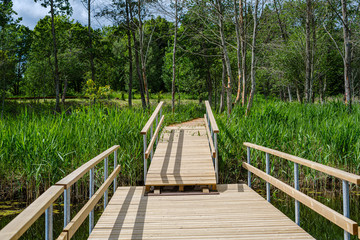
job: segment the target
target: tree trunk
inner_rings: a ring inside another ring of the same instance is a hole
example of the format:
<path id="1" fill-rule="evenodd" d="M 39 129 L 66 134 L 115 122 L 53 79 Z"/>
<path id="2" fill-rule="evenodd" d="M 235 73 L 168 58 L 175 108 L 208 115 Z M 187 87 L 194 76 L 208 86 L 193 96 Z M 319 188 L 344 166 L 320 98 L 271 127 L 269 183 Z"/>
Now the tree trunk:
<path id="1" fill-rule="evenodd" d="M 62 98 L 61 100 L 63 105 L 65 105 L 66 95 L 68 84 L 68 78 L 66 77 L 64 82 L 63 91 Z"/>
<path id="2" fill-rule="evenodd" d="M 178 22 L 177 13 L 177 0 L 175 0 L 175 25 L 174 38 L 173 55 L 173 63 L 172 68 L 173 72 L 172 87 L 172 113 L 174 113 L 175 107 L 175 88 L 176 70 L 176 53 L 177 35 Z"/>
<path id="3" fill-rule="evenodd" d="M 290 85 L 287 86 L 289 98 L 289 102 L 292 102 L 292 98 Z"/>
<path id="4" fill-rule="evenodd" d="M 55 88 L 56 98 L 55 111 L 60 112 L 60 108 L 59 104 L 60 100 L 59 78 L 58 60 L 57 55 L 57 44 L 55 32 L 54 15 L 55 15 L 54 10 L 54 0 L 51 0 L 51 24 L 53 41 L 53 45 L 54 61 L 55 72 L 54 75 Z"/>
<path id="5" fill-rule="evenodd" d="M 226 65 L 227 73 L 228 77 L 227 94 L 227 110 L 228 116 L 230 116 L 232 107 L 232 95 L 231 97 L 232 92 L 231 85 L 233 81 L 232 80 L 232 74 L 229 56 L 228 55 L 225 38 L 224 31 L 222 15 L 222 7 L 221 0 L 217 0 L 218 10 L 218 15 L 220 28 L 220 32 L 222 47 L 225 61 Z"/>
<path id="6" fill-rule="evenodd" d="M 348 21 L 347 4 L 347 0 L 341 0 L 342 9 L 343 23 L 344 46 L 344 74 L 345 96 L 345 103 L 348 107 L 351 112 L 351 104 L 352 106 L 351 97 L 351 92 L 350 88 L 351 88 L 350 84 L 351 80 L 351 48 L 352 48 L 350 32 L 350 27 Z"/>
<path id="7" fill-rule="evenodd" d="M 126 0 L 126 15 L 127 33 L 128 46 L 129 58 L 129 74 L 128 93 L 128 103 L 130 109 L 132 106 L 132 94 L 133 76 L 133 59 L 132 55 L 131 36 L 130 24 L 129 13 L 129 0 Z"/>
<path id="8" fill-rule="evenodd" d="M 250 113 L 255 93 L 255 89 L 256 85 L 255 78 L 256 71 L 255 70 L 255 58 L 256 38 L 257 34 L 258 16 L 257 18 L 258 6 L 259 0 L 255 0 L 255 7 L 253 15 L 254 23 L 253 30 L 252 49 L 251 68 L 251 90 L 249 100 L 247 105 L 246 114 L 244 115 L 248 116 Z"/>
<path id="9" fill-rule="evenodd" d="M 142 75 L 143 81 L 144 91 L 146 95 L 147 107 L 150 108 L 150 104 L 148 87 L 146 73 L 146 66 L 144 53 L 143 49 L 144 45 L 143 34 L 143 26 L 141 16 L 141 10 L 142 0 L 138 0 L 138 4 L 139 30 L 139 37 L 140 57 L 141 63 Z"/>
<path id="10" fill-rule="evenodd" d="M 131 29 L 133 38 L 134 46 L 135 58 L 135 62 L 137 73 L 139 84 L 141 98 L 143 110 L 144 109 L 146 108 L 146 103 L 144 91 L 143 82 L 140 65 L 138 53 L 139 51 L 139 44 L 136 38 L 135 31 L 135 27 L 134 25 Z M 129 9 L 130 17 L 132 21 L 133 22 L 134 22 L 131 5 L 130 4 Z"/>
<path id="11" fill-rule="evenodd" d="M 239 25 L 239 21 L 237 7 L 236 0 L 234 0 L 234 9 L 235 21 L 236 37 L 237 49 L 236 53 L 237 57 L 237 61 L 238 79 L 238 84 L 237 95 L 235 100 L 235 104 L 236 103 L 240 101 L 241 89 L 241 78 L 242 80 L 241 71 L 242 73 L 241 64 L 241 45 Z M 243 0 L 238 0 L 241 1 Z"/>
<path id="12" fill-rule="evenodd" d="M 315 71 L 315 65 L 316 47 L 316 28 L 315 21 L 314 10 L 312 9 L 311 15 L 312 33 L 312 37 L 311 56 L 311 70 L 309 87 L 310 99 L 313 104 L 314 102 L 314 93 L 313 88 L 315 76 L 314 77 Z"/>
<path id="13" fill-rule="evenodd" d="M 222 113 L 224 109 L 224 100 L 225 100 L 224 98 L 226 85 L 225 81 L 226 75 L 226 66 L 225 61 L 223 56 L 222 61 L 222 85 L 221 89 L 220 100 L 219 113 Z"/>
<path id="14" fill-rule="evenodd" d="M 243 7 L 243 1 L 241 0 L 239 0 L 239 4 L 240 14 L 239 13 L 240 19 L 239 17 L 240 22 L 240 26 L 241 44 L 242 65 L 241 63 L 242 70 L 242 106 L 246 105 L 245 104 L 246 98 L 246 43 L 245 24 L 245 19 L 243 15 L 243 9 L 246 9 L 246 0 Z"/>
<path id="15" fill-rule="evenodd" d="M 296 93 L 298 102 L 301 103 L 302 101 L 300 91 L 298 85 L 297 84 L 295 85 L 296 89 Z"/>
<path id="16" fill-rule="evenodd" d="M 89 42 L 90 60 L 91 73 L 92 79 L 95 83 L 95 69 L 93 57 L 92 37 L 91 28 L 91 0 L 88 0 L 88 28 Z"/>
<path id="17" fill-rule="evenodd" d="M 311 23 L 311 0 L 306 0 L 306 29 L 305 27 L 306 41 L 306 67 L 305 72 L 306 70 L 305 77 L 305 100 L 308 104 L 311 100 L 311 96 L 310 92 L 312 91 L 310 89 L 311 73 L 311 33 L 310 29 Z"/>

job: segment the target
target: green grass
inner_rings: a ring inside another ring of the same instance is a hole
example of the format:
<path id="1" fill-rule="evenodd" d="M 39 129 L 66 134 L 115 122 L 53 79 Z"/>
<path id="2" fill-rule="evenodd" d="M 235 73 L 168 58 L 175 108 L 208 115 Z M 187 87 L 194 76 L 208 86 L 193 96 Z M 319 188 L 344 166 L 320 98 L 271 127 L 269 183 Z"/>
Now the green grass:
<path id="1" fill-rule="evenodd" d="M 121 180 L 123 185 L 141 185 L 143 180 L 142 145 L 143 141 L 139 131 L 145 124 L 156 105 L 155 103 L 150 111 L 145 111 L 140 107 L 135 107 L 131 109 L 112 104 L 108 105 L 100 104 L 93 106 L 79 106 L 75 105 L 60 114 L 54 114 L 52 103 L 36 105 L 18 107 L 15 114 L 6 116 L 4 120 L 0 122 L 0 173 L 1 189 L 8 193 L 5 197 L 12 199 L 14 194 L 26 189 L 28 198 L 33 198 L 33 192 L 38 193 L 65 176 L 87 161 L 114 145 L 121 145 L 118 151 L 120 163 L 122 167 Z M 167 124 L 189 120 L 197 117 L 201 117 L 205 107 L 194 104 L 180 105 L 173 116 L 171 112 L 171 107 L 167 103 L 163 111 Z"/>
<path id="2" fill-rule="evenodd" d="M 347 108 L 341 101 L 330 102 L 324 105 L 316 104 L 306 104 L 283 102 L 275 100 L 265 100 L 258 96 L 251 113 L 250 117 L 244 117 L 245 109 L 239 106 L 235 107 L 229 120 L 225 113 L 216 116 L 220 130 L 219 143 L 219 150 L 221 154 L 221 168 L 223 172 L 221 176 L 221 182 L 230 182 L 238 178 L 246 179 L 239 174 L 241 161 L 246 161 L 246 149 L 241 143 L 249 142 L 275 149 L 327 165 L 342 169 L 351 172 L 359 174 L 360 166 L 360 105 L 354 105 L 352 113 L 348 113 Z M 292 178 L 292 171 L 293 163 L 286 160 L 282 160 L 272 157 L 272 169 L 277 169 L 276 174 L 283 179 Z M 252 161 L 263 169 L 265 165 L 265 154 L 253 149 L 252 154 Z M 306 179 L 316 181 L 322 175 L 303 167 L 302 176 Z"/>

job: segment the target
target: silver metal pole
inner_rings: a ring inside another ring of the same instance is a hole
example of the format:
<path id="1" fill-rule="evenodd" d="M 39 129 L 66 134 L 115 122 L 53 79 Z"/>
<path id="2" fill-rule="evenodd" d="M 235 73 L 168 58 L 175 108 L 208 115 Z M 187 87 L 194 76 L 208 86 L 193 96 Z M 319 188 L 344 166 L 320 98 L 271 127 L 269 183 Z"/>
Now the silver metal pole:
<path id="1" fill-rule="evenodd" d="M 251 164 L 250 159 L 250 147 L 247 147 L 247 163 L 250 165 Z M 251 189 L 251 173 L 252 172 L 248 171 L 248 185 Z"/>
<path id="2" fill-rule="evenodd" d="M 117 160 L 117 150 L 115 150 L 114 153 L 114 171 L 117 166 L 118 165 Z M 113 181 L 114 194 L 115 194 L 117 186 L 117 177 L 115 177 Z"/>
<path id="3" fill-rule="evenodd" d="M 266 153 L 266 173 L 269 174 L 270 174 L 270 158 L 269 153 Z M 266 189 L 267 201 L 269 202 L 271 201 L 270 196 L 270 183 L 268 182 L 266 182 Z"/>
<path id="4" fill-rule="evenodd" d="M 294 163 L 294 186 L 296 190 L 299 190 L 299 173 L 298 164 L 296 163 Z M 298 226 L 300 226 L 300 205 L 299 201 L 295 200 L 295 221 Z"/>
<path id="5" fill-rule="evenodd" d="M 215 133 L 214 136 L 215 154 L 216 153 L 215 159 L 215 163 L 216 179 L 217 183 L 219 183 L 218 170 L 218 155 L 217 140 L 217 133 Z"/>
<path id="6" fill-rule="evenodd" d="M 68 187 L 70 188 L 64 190 L 64 229 L 70 221 L 70 195 L 71 187 Z"/>
<path id="7" fill-rule="evenodd" d="M 145 156 L 146 149 L 147 147 L 147 143 L 146 134 L 144 134 L 143 137 L 143 152 L 144 168 L 144 184 L 145 186 L 147 171 L 147 160 Z"/>
<path id="8" fill-rule="evenodd" d="M 106 157 L 104 161 L 104 183 L 108 177 L 108 157 Z M 107 189 L 104 193 L 104 209 L 106 208 L 108 201 L 108 191 Z"/>
<path id="9" fill-rule="evenodd" d="M 94 192 L 94 168 L 92 168 L 91 170 L 90 168 L 89 179 L 89 199 L 93 196 Z M 92 209 L 92 210 L 89 214 L 89 233 L 90 235 L 94 227 L 94 209 Z"/>
<path id="10" fill-rule="evenodd" d="M 51 204 L 45 211 L 45 240 L 52 240 L 53 238 L 53 204 Z"/>
<path id="11" fill-rule="evenodd" d="M 150 134 L 150 142 L 152 140 L 153 134 L 153 125 L 152 123 Z M 150 153 L 150 159 L 152 162 L 153 154 L 153 148 Z"/>
<path id="12" fill-rule="evenodd" d="M 343 215 L 348 218 L 350 218 L 350 212 L 349 195 L 349 185 L 348 181 L 344 180 L 342 180 L 343 199 Z M 344 230 L 344 239 L 346 240 L 350 240 L 350 233 Z"/>
<path id="13" fill-rule="evenodd" d="M 157 129 L 159 121 L 159 115 L 157 115 L 156 120 L 156 125 L 155 129 Z M 157 135 L 155 145 L 157 146 L 158 141 L 158 137 Z"/>

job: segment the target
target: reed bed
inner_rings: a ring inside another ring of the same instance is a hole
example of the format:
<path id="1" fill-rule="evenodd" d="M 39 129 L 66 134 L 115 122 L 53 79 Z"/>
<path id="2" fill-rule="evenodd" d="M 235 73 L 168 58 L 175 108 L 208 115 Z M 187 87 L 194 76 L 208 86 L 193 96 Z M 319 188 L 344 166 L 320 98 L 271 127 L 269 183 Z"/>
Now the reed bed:
<path id="1" fill-rule="evenodd" d="M 26 107 L 22 106 L 15 110 L 16 114 L 8 115 L 4 120 L 0 121 L 0 183 L 1 199 L 25 198 L 29 200 L 34 199 L 40 192 L 65 176 L 92 158 L 113 145 L 120 145 L 118 152 L 120 165 L 122 165 L 121 184 L 126 185 L 142 185 L 142 172 L 143 167 L 142 156 L 142 138 L 139 131 L 144 126 L 156 104 L 148 111 L 138 107 L 130 109 L 113 105 L 99 104 L 91 106 L 74 106 L 64 111 L 60 114 L 55 114 L 51 111 L 52 107 L 40 106 Z M 196 104 L 180 105 L 173 116 L 170 106 L 165 105 L 163 112 L 166 116 L 166 124 L 189 120 L 197 117 L 201 117 L 205 108 Z M 100 169 L 103 164 L 99 164 Z"/>
<path id="2" fill-rule="evenodd" d="M 353 173 L 360 174 L 360 110 L 359 105 L 353 105 L 353 111 L 349 113 L 346 106 L 341 102 L 337 101 L 324 104 L 302 104 L 295 102 L 290 103 L 274 100 L 266 100 L 258 97 L 249 117 L 244 117 L 245 109 L 239 106 L 235 107 L 230 118 L 227 118 L 226 114 L 221 114 L 216 116 L 220 128 L 219 145 L 219 151 L 221 155 L 220 167 L 221 173 L 221 182 L 232 182 L 239 179 L 246 179 L 240 167 L 241 162 L 246 161 L 246 149 L 241 143 L 249 142 L 275 149 Z M 293 178 L 293 164 L 289 161 L 271 157 L 273 175 L 285 180 Z M 322 185 L 333 179 L 302 166 L 301 171 L 304 184 Z M 252 163 L 265 170 L 265 154 L 253 149 L 252 154 Z"/>

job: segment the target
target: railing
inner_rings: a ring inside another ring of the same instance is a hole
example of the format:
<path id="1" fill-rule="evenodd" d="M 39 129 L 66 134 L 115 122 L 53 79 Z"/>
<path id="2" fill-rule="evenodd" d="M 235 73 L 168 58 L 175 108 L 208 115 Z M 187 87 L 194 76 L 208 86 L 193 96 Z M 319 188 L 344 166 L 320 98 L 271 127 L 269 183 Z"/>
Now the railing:
<path id="1" fill-rule="evenodd" d="M 3 240 L 20 238 L 33 223 L 45 212 L 45 240 L 53 240 L 53 203 L 58 199 L 60 195 L 64 193 L 64 228 L 58 239 L 70 239 L 75 233 L 80 226 L 89 214 L 89 233 L 91 233 L 94 226 L 94 208 L 98 201 L 104 196 L 104 208 L 106 208 L 108 196 L 107 190 L 112 182 L 114 184 L 114 193 L 116 189 L 116 179 L 117 175 L 120 171 L 120 167 L 117 163 L 117 150 L 119 146 L 115 145 L 84 164 L 51 187 L 46 191 L 23 211 L 0 231 L 0 239 Z M 70 196 L 71 186 L 87 173 L 90 171 L 89 188 L 89 200 L 84 206 L 70 222 Z M 96 165 L 102 161 L 104 159 L 104 183 L 94 195 L 94 169 Z M 108 156 L 114 152 L 114 170 L 108 178 Z"/>
<path id="2" fill-rule="evenodd" d="M 162 124 L 164 120 L 164 116 L 162 114 L 162 107 L 164 103 L 165 102 L 160 102 L 147 122 L 139 134 L 143 135 L 143 150 L 144 172 L 144 185 L 146 181 L 147 170 L 148 166 L 147 160 L 150 156 L 150 161 L 152 160 L 153 154 L 153 149 L 156 144 L 157 146 L 158 139 L 158 135 L 160 131 Z M 150 129 L 150 142 L 148 146 L 147 144 L 147 135 L 149 131 Z M 154 122 L 156 119 L 155 132 L 154 134 L 153 130 L 154 126 Z M 160 122 L 159 120 L 160 117 Z"/>
<path id="3" fill-rule="evenodd" d="M 248 170 L 248 184 L 251 188 L 251 172 L 266 181 L 266 191 L 267 199 L 270 203 L 270 184 L 281 190 L 295 199 L 295 222 L 300 226 L 300 202 L 340 227 L 344 230 L 344 239 L 349 240 L 350 238 L 350 234 L 355 235 L 359 234 L 359 240 L 360 238 L 360 229 L 355 221 L 350 219 L 349 196 L 349 182 L 358 185 L 360 184 L 360 176 L 308 160 L 272 149 L 246 142 L 244 144 L 247 148 L 247 162 L 242 164 L 243 167 Z M 303 193 L 299 191 L 299 171 L 298 164 L 300 164 L 338 178 L 342 179 L 343 201 L 343 215 L 326 206 Z M 287 184 L 275 178 L 270 175 L 270 154 L 290 161 L 294 162 L 294 188 Z M 251 165 L 250 153 L 251 148 L 259 150 L 266 153 L 266 173 Z"/>
<path id="4" fill-rule="evenodd" d="M 209 103 L 208 101 L 205 101 L 206 110 L 206 114 L 204 116 L 207 134 L 208 136 L 209 144 L 211 151 L 212 158 L 216 175 L 216 181 L 218 184 L 218 156 L 217 139 L 217 135 L 219 132 L 219 130 Z"/>

